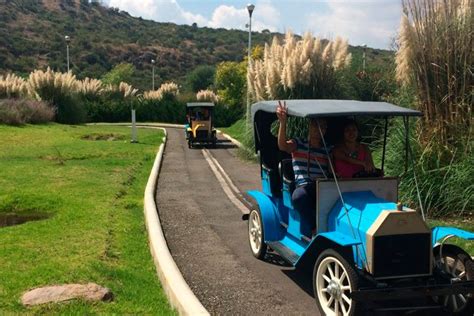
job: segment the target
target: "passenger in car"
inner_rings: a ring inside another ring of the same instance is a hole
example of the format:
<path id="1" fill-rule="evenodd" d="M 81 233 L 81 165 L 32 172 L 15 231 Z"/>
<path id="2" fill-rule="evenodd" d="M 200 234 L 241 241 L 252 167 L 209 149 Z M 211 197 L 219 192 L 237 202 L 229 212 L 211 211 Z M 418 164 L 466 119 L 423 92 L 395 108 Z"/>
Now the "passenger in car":
<path id="1" fill-rule="evenodd" d="M 345 178 L 351 178 L 358 174 L 374 175 L 377 171 L 374 166 L 371 153 L 368 147 L 358 141 L 359 134 L 357 125 L 354 120 L 348 120 L 344 122 L 343 129 L 343 134 L 342 141 L 335 146 L 332 152 L 335 162 L 335 171 L 338 177 Z"/>
<path id="2" fill-rule="evenodd" d="M 276 113 L 279 121 L 278 142 L 278 146 L 280 150 L 291 154 L 292 158 L 292 163 L 295 176 L 295 189 L 292 195 L 292 200 L 293 206 L 301 215 L 301 223 L 304 228 L 306 235 L 315 228 L 316 222 L 315 212 L 316 196 L 315 179 L 320 178 L 326 178 L 328 174 L 328 157 L 323 145 L 321 135 L 319 129 L 320 127 L 323 137 L 327 127 L 327 122 L 323 119 L 312 119 L 309 128 L 309 139 L 303 139 L 298 138 L 286 140 L 287 110 L 286 102 L 279 102 Z"/>

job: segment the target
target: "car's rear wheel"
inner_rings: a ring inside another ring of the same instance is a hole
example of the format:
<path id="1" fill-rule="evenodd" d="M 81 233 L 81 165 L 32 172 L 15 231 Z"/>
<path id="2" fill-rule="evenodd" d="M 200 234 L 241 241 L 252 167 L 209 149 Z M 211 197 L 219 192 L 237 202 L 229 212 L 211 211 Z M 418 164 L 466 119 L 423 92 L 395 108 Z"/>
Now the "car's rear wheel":
<path id="1" fill-rule="evenodd" d="M 327 249 L 320 254 L 314 267 L 313 276 L 313 285 L 316 302 L 319 309 L 322 315 L 331 316 L 346 316 L 355 315 L 358 308 L 356 301 L 352 300 L 349 294 L 358 289 L 359 283 L 359 277 L 354 269 L 345 258 L 336 251 L 332 249 Z"/>
<path id="2" fill-rule="evenodd" d="M 264 241 L 264 231 L 261 214 L 259 210 L 252 210 L 249 215 L 248 224 L 248 228 L 249 242 L 252 253 L 256 258 L 261 259 L 265 257 L 267 250 L 267 246 Z"/>
<path id="3" fill-rule="evenodd" d="M 435 267 L 444 272 L 447 278 L 463 281 L 469 281 L 474 280 L 474 263 L 470 256 L 462 249 L 456 246 L 447 244 L 443 246 L 441 251 L 441 247 L 435 248 Z M 435 301 L 442 305 L 445 310 L 453 315 L 473 315 L 474 311 L 474 295 L 472 294 L 457 294 L 435 297 Z"/>

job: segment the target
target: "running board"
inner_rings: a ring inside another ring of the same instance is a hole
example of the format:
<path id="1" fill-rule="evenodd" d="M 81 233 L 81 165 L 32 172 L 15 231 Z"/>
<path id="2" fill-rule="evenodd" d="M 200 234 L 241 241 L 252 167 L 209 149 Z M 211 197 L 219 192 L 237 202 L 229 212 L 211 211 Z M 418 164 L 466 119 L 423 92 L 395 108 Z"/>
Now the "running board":
<path id="1" fill-rule="evenodd" d="M 301 235 L 301 240 L 305 241 L 305 242 L 309 243 L 313 240 L 311 238 L 305 235 Z M 288 229 L 288 224 L 282 221 L 280 221 L 280 225 L 286 229 Z"/>
<path id="2" fill-rule="evenodd" d="M 272 242 L 267 242 L 268 246 L 276 252 L 284 259 L 294 266 L 300 257 L 290 249 L 278 241 L 274 241 Z"/>
<path id="3" fill-rule="evenodd" d="M 436 305 L 429 305 L 425 306 L 418 306 L 398 307 L 393 307 L 379 308 L 373 309 L 373 311 L 378 313 L 385 312 L 411 312 L 418 311 L 435 310 L 439 310 L 443 307 L 442 306 Z"/>

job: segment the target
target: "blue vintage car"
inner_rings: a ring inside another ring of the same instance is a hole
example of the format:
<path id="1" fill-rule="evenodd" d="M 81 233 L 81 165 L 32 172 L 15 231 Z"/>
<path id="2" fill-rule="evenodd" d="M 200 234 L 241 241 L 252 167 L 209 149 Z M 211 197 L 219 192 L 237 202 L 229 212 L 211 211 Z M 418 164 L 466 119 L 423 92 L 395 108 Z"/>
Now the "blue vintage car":
<path id="1" fill-rule="evenodd" d="M 295 186 L 291 156 L 279 150 L 275 133 L 277 101 L 263 101 L 252 105 L 255 148 L 260 160 L 262 189 L 248 192 L 255 200 L 258 207 L 248 215 L 248 233 L 251 252 L 256 258 L 263 259 L 268 251 L 276 252 L 296 269 L 311 267 L 315 300 L 322 315 L 364 315 L 363 308 L 369 307 L 401 310 L 405 309 L 443 308 L 447 313 L 459 315 L 473 315 L 474 302 L 474 264 L 470 255 L 460 248 L 446 242 L 452 237 L 474 240 L 473 233 L 450 227 L 429 228 L 419 213 L 399 203 L 397 177 L 358 178 L 342 179 L 332 176 L 316 180 L 316 204 L 314 208 L 316 219 L 314 234 L 308 234 L 299 212 L 293 208 L 291 196 Z M 380 137 L 383 141 L 383 156 L 385 156 L 388 120 L 395 117 L 402 117 L 408 134 L 409 118 L 423 115 L 418 111 L 404 108 L 383 102 L 371 102 L 328 100 L 287 100 L 288 116 L 302 118 L 325 118 L 329 121 L 347 117 L 372 117 L 382 119 L 381 124 L 385 131 Z M 400 152 L 400 162 L 408 161 L 409 145 L 407 136 L 406 153 Z M 328 151 L 330 134 L 323 143 Z M 385 300 L 397 300 L 396 308 L 391 304 Z"/>

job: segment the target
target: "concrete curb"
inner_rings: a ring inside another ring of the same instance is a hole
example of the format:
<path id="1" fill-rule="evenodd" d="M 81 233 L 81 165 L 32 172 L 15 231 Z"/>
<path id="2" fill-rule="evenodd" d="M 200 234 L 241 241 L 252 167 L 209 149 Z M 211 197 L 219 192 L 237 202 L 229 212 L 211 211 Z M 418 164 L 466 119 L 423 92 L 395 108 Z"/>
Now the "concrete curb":
<path id="1" fill-rule="evenodd" d="M 137 125 L 135 126 L 144 126 L 149 127 L 147 126 L 156 127 L 160 127 L 165 128 L 163 127 L 178 128 L 184 128 L 184 124 L 179 124 L 159 123 L 151 123 L 153 122 L 145 123 L 140 122 L 135 124 Z M 110 126 L 131 126 L 131 122 L 112 123 L 102 122 L 98 122 L 96 123 L 86 123 L 85 125 L 95 125 Z"/>
<path id="2" fill-rule="evenodd" d="M 216 131 L 221 134 L 226 138 L 232 142 L 232 143 L 241 148 L 244 148 L 243 144 L 234 138 L 227 134 L 222 132 L 221 130 L 217 129 Z"/>
<path id="3" fill-rule="evenodd" d="M 163 142 L 160 146 L 146 186 L 144 197 L 144 209 L 146 225 L 149 238 L 150 248 L 159 278 L 171 305 L 177 310 L 180 315 L 209 315 L 209 313 L 196 297 L 184 279 L 172 257 L 169 250 L 163 233 L 158 215 L 155 198 L 156 187 L 167 137 L 166 128 L 161 128 L 165 131 L 165 136 Z"/>

